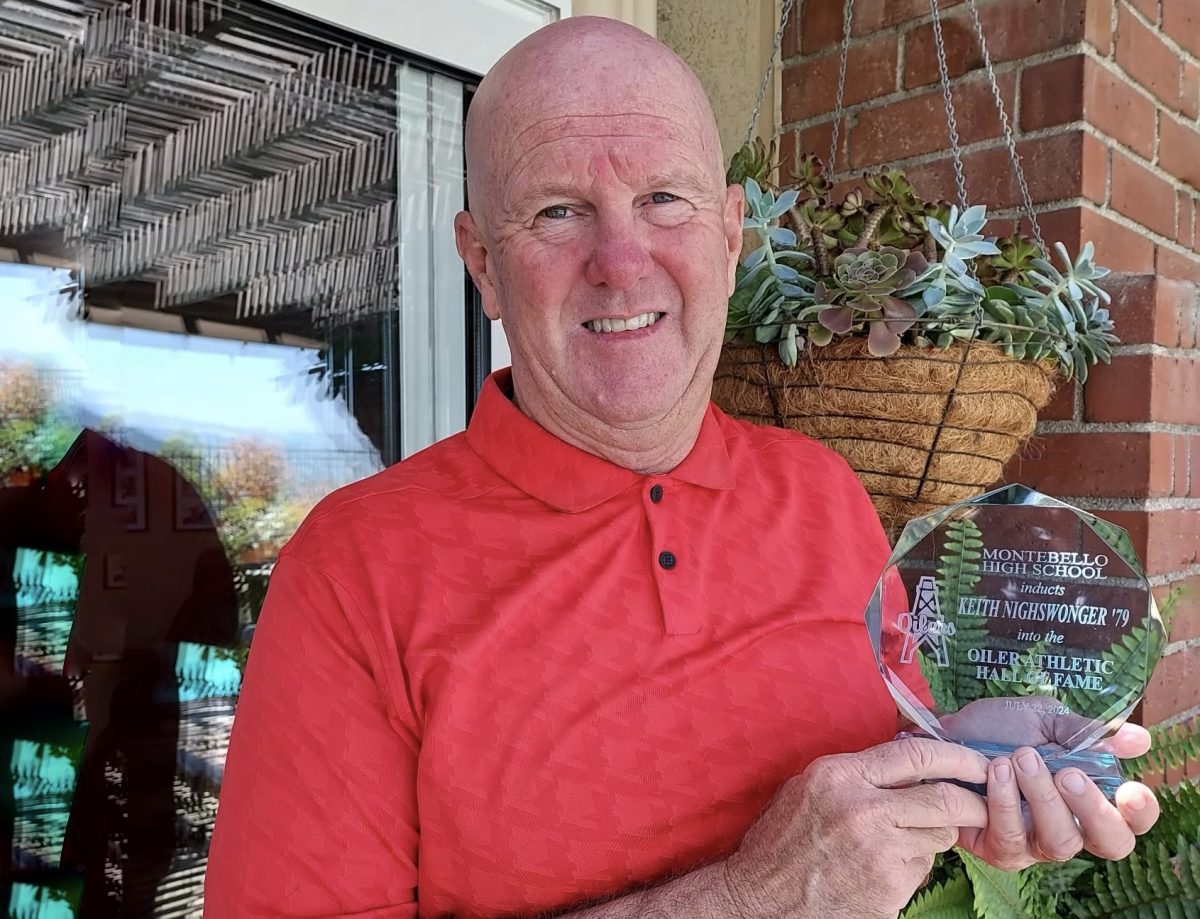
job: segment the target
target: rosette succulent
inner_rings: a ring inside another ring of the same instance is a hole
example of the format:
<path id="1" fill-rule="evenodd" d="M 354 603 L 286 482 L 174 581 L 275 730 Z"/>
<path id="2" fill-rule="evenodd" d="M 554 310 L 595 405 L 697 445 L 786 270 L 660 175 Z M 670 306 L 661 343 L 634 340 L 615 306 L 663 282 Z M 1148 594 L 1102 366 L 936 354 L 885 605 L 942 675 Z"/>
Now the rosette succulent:
<path id="1" fill-rule="evenodd" d="M 847 334 L 860 322 L 869 323 L 868 346 L 871 353 L 881 357 L 892 354 L 900 347 L 902 334 L 911 328 L 918 315 L 914 306 L 895 294 L 912 286 L 928 269 L 928 263 L 920 253 L 887 247 L 877 250 L 856 247 L 845 251 L 834 260 L 832 277 L 816 283 L 813 301 L 826 306 L 818 314 L 818 323 L 832 334 Z"/>

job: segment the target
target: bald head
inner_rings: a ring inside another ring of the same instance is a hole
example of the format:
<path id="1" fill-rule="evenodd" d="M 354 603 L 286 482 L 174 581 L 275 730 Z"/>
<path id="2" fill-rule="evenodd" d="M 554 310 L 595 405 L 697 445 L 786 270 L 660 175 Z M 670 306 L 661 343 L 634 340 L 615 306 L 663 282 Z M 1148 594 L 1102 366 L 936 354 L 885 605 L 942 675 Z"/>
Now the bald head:
<path id="1" fill-rule="evenodd" d="M 682 134 L 698 155 L 710 163 L 718 180 L 723 176 L 723 158 L 715 118 L 703 87 L 689 67 L 669 48 L 635 27 L 604 17 L 573 17 L 551 24 L 518 43 L 497 62 L 481 83 L 471 105 L 466 125 L 467 180 L 472 212 L 485 229 L 495 206 L 503 197 L 506 183 L 525 151 L 562 126 L 569 130 L 583 119 L 601 120 L 628 115 L 662 119 L 664 130 Z"/>

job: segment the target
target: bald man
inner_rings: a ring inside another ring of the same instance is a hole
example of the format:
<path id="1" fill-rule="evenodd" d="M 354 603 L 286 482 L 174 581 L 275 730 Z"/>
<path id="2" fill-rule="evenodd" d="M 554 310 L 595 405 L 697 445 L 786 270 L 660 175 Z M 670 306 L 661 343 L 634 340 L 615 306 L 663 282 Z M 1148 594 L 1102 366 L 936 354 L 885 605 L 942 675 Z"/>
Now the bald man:
<path id="1" fill-rule="evenodd" d="M 513 48 L 481 83 L 466 124 L 470 210 L 455 219 L 456 242 L 491 319 L 504 321 L 513 367 L 489 377 L 468 431 L 324 500 L 281 554 L 260 621 L 235 725 L 208 876 L 206 915 L 224 917 L 487 917 L 567 914 L 588 919 L 734 917 L 896 917 L 941 852 L 956 844 L 1006 869 L 1089 851 L 1122 858 L 1158 815 L 1154 796 L 1141 785 L 1123 786 L 1114 807 L 1078 769 L 1051 776 L 1032 748 L 990 762 L 959 745 L 895 737 L 899 724 L 864 635 L 861 612 L 889 550 L 868 499 L 843 460 L 804 437 L 732 421 L 708 402 L 741 240 L 742 190 L 724 184 L 723 159 L 711 109 L 693 73 L 662 44 L 613 20 L 576 18 L 545 28 Z M 1131 727 L 1109 741 L 1120 756 L 1145 752 L 1146 733 Z M 987 799 L 939 778 L 987 784 Z"/>

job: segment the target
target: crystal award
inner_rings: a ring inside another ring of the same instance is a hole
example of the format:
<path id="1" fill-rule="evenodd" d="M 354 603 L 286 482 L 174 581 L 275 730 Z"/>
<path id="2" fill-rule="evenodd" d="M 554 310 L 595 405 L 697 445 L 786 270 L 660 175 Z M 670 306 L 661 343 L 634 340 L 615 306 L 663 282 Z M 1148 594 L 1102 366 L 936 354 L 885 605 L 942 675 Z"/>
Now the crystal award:
<path id="1" fill-rule="evenodd" d="M 994 759 L 1025 745 L 1037 748 L 1053 773 L 1070 765 L 1084 770 L 1110 798 L 1123 780 L 1118 758 L 1096 746 L 1125 722 L 1141 698 L 1165 643 L 1165 631 L 1148 582 L 1124 529 L 1022 485 L 1009 485 L 908 522 L 869 601 L 865 617 L 878 666 L 895 701 L 917 733 L 964 744 Z"/>

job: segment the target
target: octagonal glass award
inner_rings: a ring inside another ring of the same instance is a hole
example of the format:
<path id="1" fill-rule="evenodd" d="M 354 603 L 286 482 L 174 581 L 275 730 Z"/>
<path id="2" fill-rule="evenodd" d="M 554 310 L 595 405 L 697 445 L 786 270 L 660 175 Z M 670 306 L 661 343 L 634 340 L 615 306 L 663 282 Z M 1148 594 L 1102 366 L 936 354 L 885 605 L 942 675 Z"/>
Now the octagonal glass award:
<path id="1" fill-rule="evenodd" d="M 1118 758 L 1095 746 L 1124 723 L 1142 696 L 1166 641 L 1164 628 L 1146 577 L 1124 529 L 1024 486 L 1009 485 L 911 521 L 905 528 L 872 595 L 865 617 L 879 668 L 897 705 L 919 733 L 970 746 L 990 757 L 1008 755 L 1021 746 L 1037 747 L 1053 773 L 1068 766 L 1080 768 L 1110 797 L 1123 780 Z"/>

